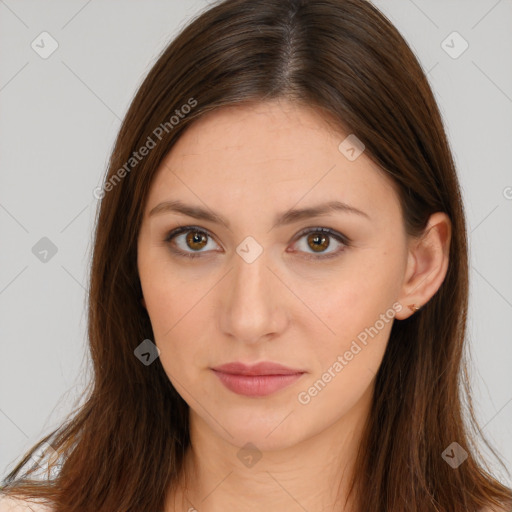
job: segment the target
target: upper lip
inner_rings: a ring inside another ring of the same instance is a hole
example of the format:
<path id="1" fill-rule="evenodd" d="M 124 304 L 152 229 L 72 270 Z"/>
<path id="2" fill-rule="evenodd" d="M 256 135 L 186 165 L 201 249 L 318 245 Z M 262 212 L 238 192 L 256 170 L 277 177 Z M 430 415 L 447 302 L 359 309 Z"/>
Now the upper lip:
<path id="1" fill-rule="evenodd" d="M 231 374 L 242 375 L 288 375 L 292 374 L 305 373 L 304 370 L 290 368 L 274 362 L 261 362 L 250 366 L 240 362 L 232 362 L 212 368 L 213 370 Z"/>

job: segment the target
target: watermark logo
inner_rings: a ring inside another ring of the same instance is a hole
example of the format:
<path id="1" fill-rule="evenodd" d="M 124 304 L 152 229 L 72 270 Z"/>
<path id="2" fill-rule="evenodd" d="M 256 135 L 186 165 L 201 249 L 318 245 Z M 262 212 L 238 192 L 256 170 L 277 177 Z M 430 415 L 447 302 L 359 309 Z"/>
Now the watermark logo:
<path id="1" fill-rule="evenodd" d="M 62 469 L 62 463 L 58 461 L 58 452 L 46 441 L 32 453 L 31 458 L 36 467 L 35 470 L 37 475 L 48 478 L 55 478 Z M 38 472 L 39 469 L 41 473 Z"/>
<path id="2" fill-rule="evenodd" d="M 469 48 L 469 43 L 465 40 L 461 34 L 455 31 L 450 34 L 443 40 L 441 44 L 441 48 L 453 59 L 457 59 Z"/>
<path id="3" fill-rule="evenodd" d="M 57 252 L 58 250 L 57 246 L 47 237 L 42 237 L 32 248 L 32 252 L 42 263 L 46 263 L 50 261 Z"/>
<path id="4" fill-rule="evenodd" d="M 456 442 L 452 442 L 442 453 L 442 458 L 454 469 L 458 467 L 468 458 L 468 454 L 463 447 Z"/>
<path id="5" fill-rule="evenodd" d="M 263 252 L 263 248 L 252 236 L 248 236 L 237 246 L 236 251 L 239 255 L 245 261 L 250 264 L 256 260 Z"/>
<path id="6" fill-rule="evenodd" d="M 146 339 L 138 345 L 134 351 L 135 356 L 145 365 L 148 366 L 158 358 L 160 354 L 159 348 L 149 339 Z"/>
<path id="7" fill-rule="evenodd" d="M 262 454 L 260 450 L 252 443 L 249 442 L 245 445 L 238 451 L 237 456 L 239 459 L 246 467 L 251 468 L 262 458 Z"/>
<path id="8" fill-rule="evenodd" d="M 338 149 L 349 161 L 354 161 L 365 151 L 365 145 L 355 134 L 351 134 L 347 137 L 339 144 Z"/>
<path id="9" fill-rule="evenodd" d="M 57 49 L 59 45 L 57 41 L 47 31 L 43 31 L 33 40 L 31 44 L 31 48 L 43 59 L 48 59 Z"/>

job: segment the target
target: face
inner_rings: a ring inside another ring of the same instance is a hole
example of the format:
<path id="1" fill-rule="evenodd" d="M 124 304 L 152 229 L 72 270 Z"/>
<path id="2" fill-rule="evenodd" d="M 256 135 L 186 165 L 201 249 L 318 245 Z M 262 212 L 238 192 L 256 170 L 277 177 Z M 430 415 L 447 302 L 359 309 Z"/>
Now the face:
<path id="1" fill-rule="evenodd" d="M 316 111 L 283 100 L 224 108 L 207 114 L 187 130 L 161 164 L 151 186 L 138 239 L 138 268 L 146 307 L 160 354 L 160 361 L 174 387 L 190 407 L 191 419 L 234 445 L 243 446 L 249 441 L 263 450 L 294 445 L 346 420 L 372 392 L 373 380 L 384 354 L 396 311 L 402 309 L 399 298 L 407 262 L 407 240 L 398 197 L 390 179 L 365 155 L 347 151 L 347 141 L 338 149 L 348 134 L 333 131 Z M 232 361 L 249 365 L 269 361 L 293 370 L 287 377 L 278 370 L 254 370 L 260 377 L 229 374 L 212 370 Z M 170 201 L 193 208 L 186 214 L 161 205 Z M 339 205 L 316 214 L 308 209 L 323 208 L 332 201 Z M 210 216 L 197 216 L 201 208 Z"/>

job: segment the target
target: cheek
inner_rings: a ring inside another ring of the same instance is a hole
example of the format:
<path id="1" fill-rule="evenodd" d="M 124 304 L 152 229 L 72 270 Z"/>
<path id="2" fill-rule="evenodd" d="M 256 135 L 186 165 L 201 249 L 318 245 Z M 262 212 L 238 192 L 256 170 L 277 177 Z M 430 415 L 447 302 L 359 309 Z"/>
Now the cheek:
<path id="1" fill-rule="evenodd" d="M 333 297 L 330 304 L 331 311 L 326 322 L 334 333 L 330 332 L 315 349 L 321 364 L 319 371 L 324 371 L 332 366 L 341 355 L 343 367 L 351 365 L 354 375 L 368 368 L 377 369 L 386 346 L 394 316 L 394 312 L 390 305 L 382 304 L 362 291 L 361 293 Z M 348 373 L 345 369 L 344 373 Z"/>
<path id="2" fill-rule="evenodd" d="M 366 285 L 359 281 L 360 287 L 332 292 L 325 300 L 324 317 L 332 332 L 328 333 L 309 347 L 315 361 L 311 376 L 304 384 L 297 398 L 300 404 L 305 405 L 304 413 L 311 417 L 317 415 L 323 417 L 325 422 L 334 422 L 349 411 L 368 390 L 382 362 L 393 323 L 395 312 L 392 307 L 393 301 L 385 300 L 382 294 L 377 293 L 382 282 L 366 281 Z"/>
<path id="3" fill-rule="evenodd" d="M 202 319 L 201 302 L 197 292 L 188 291 L 180 292 L 174 280 L 160 279 L 148 285 L 149 292 L 146 302 L 154 336 L 154 342 L 160 350 L 160 361 L 169 380 L 181 396 L 190 403 L 195 393 L 189 395 L 196 372 L 195 364 L 199 364 L 205 356 L 200 341 L 204 335 L 204 327 L 205 323 Z"/>
<path id="4" fill-rule="evenodd" d="M 327 327 L 322 342 L 313 347 L 323 364 L 329 366 L 338 354 L 342 354 L 347 350 L 358 353 L 357 359 L 362 360 L 368 357 L 373 368 L 384 351 L 395 314 L 392 306 L 396 299 L 400 279 L 399 256 L 388 251 L 382 251 L 376 255 L 367 254 L 367 258 L 363 257 L 359 258 L 357 264 L 345 270 L 319 290 L 314 288 L 310 290 L 308 302 L 313 305 L 315 311 Z M 359 353 L 357 345 L 362 349 Z"/>
<path id="5" fill-rule="evenodd" d="M 211 358 L 212 347 L 206 344 L 205 334 L 214 320 L 211 316 L 211 311 L 208 307 L 208 299 L 205 295 L 212 285 L 194 284 L 180 276 L 174 267 L 171 272 L 169 265 L 159 265 L 158 261 L 152 261 L 151 271 L 141 275 L 141 283 L 154 337 L 154 342 L 160 350 L 160 359 L 166 373 L 178 390 L 180 382 L 187 382 L 194 378 L 194 365 L 206 367 Z"/>
<path id="6" fill-rule="evenodd" d="M 198 302 L 200 298 L 199 287 L 195 286 L 181 277 L 179 272 L 170 264 L 169 257 L 161 248 L 152 248 L 139 254 L 138 267 L 140 280 L 148 314 L 150 318 L 155 337 L 160 338 L 162 342 L 170 335 L 185 317 L 194 304 Z"/>

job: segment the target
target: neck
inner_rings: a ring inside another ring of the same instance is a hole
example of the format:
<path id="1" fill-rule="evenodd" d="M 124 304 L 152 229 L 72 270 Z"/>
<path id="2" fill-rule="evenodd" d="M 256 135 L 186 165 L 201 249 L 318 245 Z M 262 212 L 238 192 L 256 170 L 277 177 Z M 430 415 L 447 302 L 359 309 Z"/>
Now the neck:
<path id="1" fill-rule="evenodd" d="M 349 488 L 364 425 L 370 406 L 371 388 L 348 413 L 325 429 L 292 446 L 260 452 L 257 448 L 242 448 L 219 436 L 197 415 L 191 410 L 191 441 L 185 460 L 183 475 L 170 497 L 166 511 L 207 512 L 222 510 L 228 512 L 239 510 L 273 512 L 286 510 L 316 512 L 354 512 L 353 496 L 349 496 Z"/>

